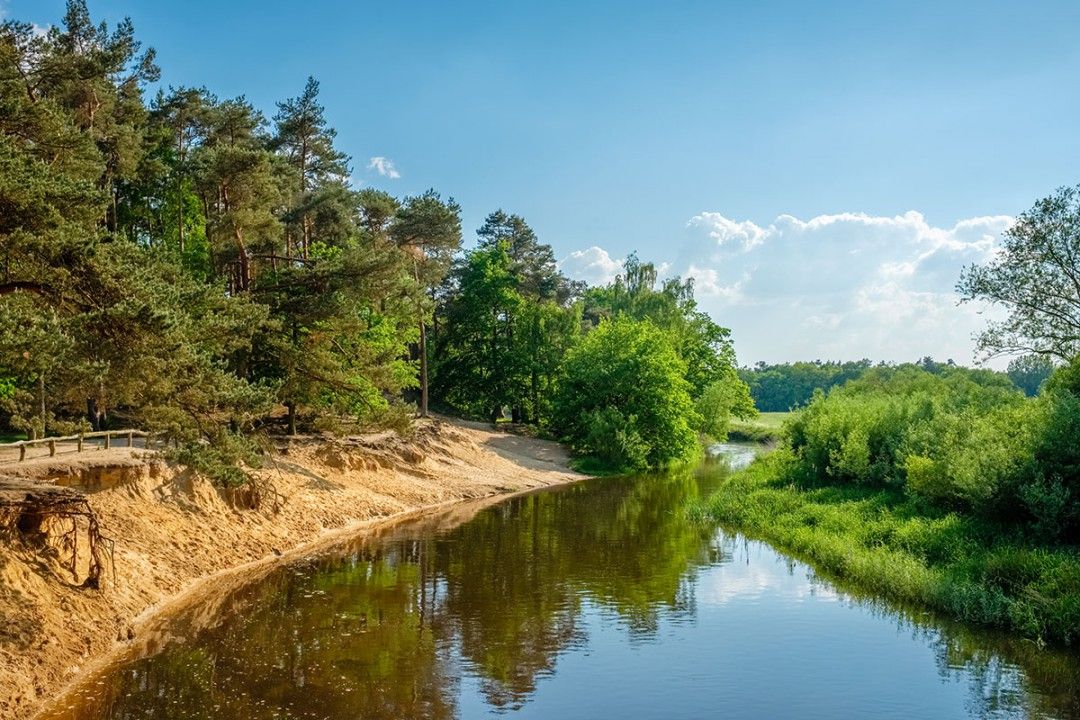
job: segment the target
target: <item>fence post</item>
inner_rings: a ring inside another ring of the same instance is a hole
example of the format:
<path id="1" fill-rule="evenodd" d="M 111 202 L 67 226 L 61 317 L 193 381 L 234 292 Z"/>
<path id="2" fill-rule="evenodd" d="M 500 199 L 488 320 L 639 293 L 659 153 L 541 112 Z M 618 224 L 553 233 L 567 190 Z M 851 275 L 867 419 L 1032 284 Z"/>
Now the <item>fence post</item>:
<path id="1" fill-rule="evenodd" d="M 107 450 L 111 448 L 111 433 L 106 432 L 105 436 L 104 449 Z"/>
<path id="2" fill-rule="evenodd" d="M 83 451 L 84 438 L 82 433 L 78 434 L 77 447 L 77 452 L 80 453 Z"/>
<path id="3" fill-rule="evenodd" d="M 129 448 L 133 447 L 133 437 L 134 433 L 132 432 L 128 432 L 127 435 L 127 447 Z"/>
<path id="4" fill-rule="evenodd" d="M 26 451 L 26 445 L 24 445 L 26 444 L 20 445 L 19 449 L 20 453 L 19 462 L 23 461 L 25 459 Z"/>
<path id="5" fill-rule="evenodd" d="M 50 457 L 55 456 L 56 451 L 56 447 L 55 440 L 49 440 L 48 444 L 50 455 Z"/>

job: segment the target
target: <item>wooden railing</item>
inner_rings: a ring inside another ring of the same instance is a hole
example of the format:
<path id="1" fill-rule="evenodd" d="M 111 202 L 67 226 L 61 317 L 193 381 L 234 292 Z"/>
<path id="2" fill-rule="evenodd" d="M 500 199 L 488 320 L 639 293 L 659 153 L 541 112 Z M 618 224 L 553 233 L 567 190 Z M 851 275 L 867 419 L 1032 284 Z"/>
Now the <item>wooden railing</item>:
<path id="1" fill-rule="evenodd" d="M 49 448 L 49 457 L 55 456 L 58 443 L 77 443 L 76 452 L 82 452 L 86 441 L 104 438 L 103 449 L 110 449 L 113 445 L 113 439 L 118 438 L 124 441 L 126 447 L 133 447 L 135 437 L 146 439 L 146 445 L 149 446 L 151 434 L 145 431 L 129 429 L 93 432 L 67 436 L 60 436 L 20 441 L 0 445 L 0 452 L 6 449 L 19 449 L 18 461 L 7 460 L 10 462 L 20 462 L 25 460 L 27 448 L 46 446 Z M 0 457 L 0 463 L 5 460 Z"/>

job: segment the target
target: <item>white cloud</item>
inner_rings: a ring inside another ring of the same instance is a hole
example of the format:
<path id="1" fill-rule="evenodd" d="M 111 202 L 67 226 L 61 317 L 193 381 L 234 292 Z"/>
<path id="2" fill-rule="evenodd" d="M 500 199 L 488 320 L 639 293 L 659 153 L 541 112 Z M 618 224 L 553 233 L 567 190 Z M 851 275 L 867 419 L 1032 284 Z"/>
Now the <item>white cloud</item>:
<path id="1" fill-rule="evenodd" d="M 700 213 L 688 222 L 688 235 L 675 266 L 698 279 L 700 302 L 719 322 L 732 327 L 739 357 L 747 362 L 766 360 L 871 358 L 875 360 L 913 360 L 924 355 L 970 363 L 974 357 L 972 336 L 985 326 L 984 307 L 960 305 L 954 288 L 964 265 L 986 261 L 995 253 L 1000 235 L 1013 221 L 1008 215 L 967 218 L 949 227 L 932 226 L 919 211 L 893 216 L 877 216 L 849 212 L 819 216 L 806 220 L 783 214 L 764 227 L 749 221 L 737 222 L 715 212 Z"/>
<path id="2" fill-rule="evenodd" d="M 52 26 L 50 25 L 40 25 L 30 21 L 31 32 L 35 35 L 39 37 L 45 36 Z M 11 19 L 9 4 L 9 0 L 0 0 L 0 23 Z"/>
<path id="3" fill-rule="evenodd" d="M 731 284 L 725 284 L 721 282 L 719 273 L 716 269 L 708 267 L 699 267 L 692 263 L 685 272 L 686 276 L 694 279 L 695 296 L 700 298 L 705 296 L 718 298 L 727 303 L 732 303 L 742 298 L 742 287 L 749 279 L 749 275 L 744 274 L 739 280 Z M 662 277 L 670 273 L 671 269 L 670 263 L 664 263 L 663 271 L 657 273 Z"/>
<path id="4" fill-rule="evenodd" d="M 762 242 L 768 231 L 749 221 L 735 222 L 718 213 L 710 212 L 705 212 L 691 219 L 690 225 L 705 228 L 709 236 L 717 241 L 721 246 L 733 243 L 739 244 L 745 250 L 749 250 Z"/>
<path id="5" fill-rule="evenodd" d="M 596 246 L 592 246 L 584 250 L 572 252 L 558 263 L 559 269 L 567 276 L 572 279 L 583 280 L 592 285 L 602 285 L 613 281 L 621 269 L 623 260 L 619 259 L 613 259 L 606 250 Z"/>
<path id="6" fill-rule="evenodd" d="M 920 212 L 912 211 L 891 217 L 850 212 L 822 215 L 805 220 L 783 214 L 767 225 L 733 220 L 717 212 L 704 212 L 689 219 L 683 244 L 673 247 L 670 257 L 645 258 L 665 268 L 663 275 L 693 276 L 699 304 L 719 323 L 732 328 L 741 362 L 828 359 L 914 360 L 926 355 L 969 363 L 975 358 L 973 337 L 995 311 L 976 304 L 959 305 L 955 286 L 964 265 L 985 262 L 997 252 L 1000 236 L 1014 220 L 1004 215 L 972 217 L 944 227 L 930 224 Z M 620 265 L 600 246 L 570 254 L 560 265 L 568 275 L 596 283 L 611 281 Z"/>
<path id="7" fill-rule="evenodd" d="M 396 168 L 394 162 L 388 158 L 380 156 L 375 156 L 370 158 L 367 168 L 370 170 L 374 170 L 380 175 L 392 179 L 397 179 L 401 177 L 400 173 Z"/>

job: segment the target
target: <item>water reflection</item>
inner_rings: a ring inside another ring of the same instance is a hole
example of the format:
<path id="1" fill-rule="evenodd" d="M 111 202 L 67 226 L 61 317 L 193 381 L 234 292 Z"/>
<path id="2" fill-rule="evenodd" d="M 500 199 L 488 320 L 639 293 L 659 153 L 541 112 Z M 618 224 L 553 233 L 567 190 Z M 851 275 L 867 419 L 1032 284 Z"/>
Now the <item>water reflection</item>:
<path id="1" fill-rule="evenodd" d="M 703 715 L 833 717 L 1078 717 L 1079 664 L 1074 657 L 947 625 L 838 591 L 804 566 L 754 541 L 697 526 L 680 512 L 687 502 L 710 492 L 729 470 L 717 461 L 696 470 L 640 478 L 599 480 L 516 498 L 483 510 L 463 524 L 446 530 L 444 517 L 410 524 L 299 566 L 289 567 L 169 622 L 173 641 L 158 652 L 93 678 L 48 718 L 446 718 L 508 713 L 538 717 L 699 717 Z"/>

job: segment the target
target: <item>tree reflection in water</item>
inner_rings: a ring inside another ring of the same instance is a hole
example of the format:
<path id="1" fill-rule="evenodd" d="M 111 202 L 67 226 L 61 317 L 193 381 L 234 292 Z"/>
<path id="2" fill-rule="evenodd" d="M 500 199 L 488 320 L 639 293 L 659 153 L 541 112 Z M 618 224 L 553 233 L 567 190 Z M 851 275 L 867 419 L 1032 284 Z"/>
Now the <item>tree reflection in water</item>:
<path id="1" fill-rule="evenodd" d="M 742 536 L 720 536 L 688 519 L 682 511 L 689 501 L 709 492 L 726 475 L 722 464 L 713 465 L 648 477 L 598 480 L 520 497 L 484 509 L 459 526 L 441 530 L 438 518 L 404 525 L 299 566 L 287 567 L 218 601 L 207 626 L 198 607 L 170 621 L 170 630 L 188 640 L 173 642 L 160 652 L 90 679 L 52 718 L 226 718 L 451 718 L 459 715 L 459 698 L 473 685 L 491 710 L 511 711 L 527 705 L 542 678 L 554 674 L 561 654 L 589 649 L 588 618 L 608 617 L 633 641 L 651 642 L 662 625 L 696 619 L 699 571 L 745 554 L 750 545 Z M 920 616 L 870 601 L 851 599 L 920 636 L 920 643 L 933 647 L 942 676 L 961 666 L 969 683 L 971 716 L 1014 717 L 1034 712 L 1063 717 L 1075 709 L 1076 659 L 949 626 L 921 624 Z M 787 559 L 771 572 L 806 573 L 808 585 L 836 593 L 801 564 Z M 1047 689 L 1033 695 L 1031 685 Z"/>

